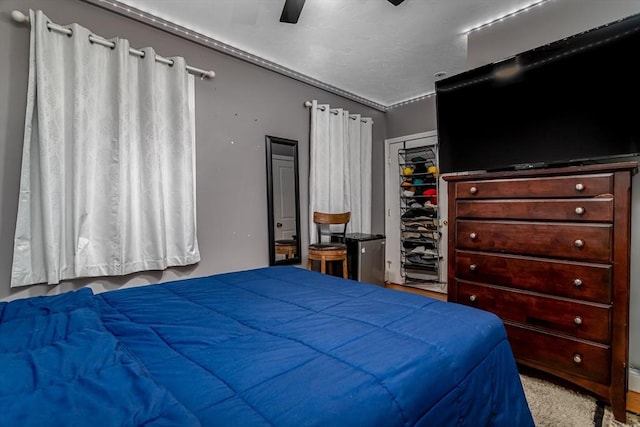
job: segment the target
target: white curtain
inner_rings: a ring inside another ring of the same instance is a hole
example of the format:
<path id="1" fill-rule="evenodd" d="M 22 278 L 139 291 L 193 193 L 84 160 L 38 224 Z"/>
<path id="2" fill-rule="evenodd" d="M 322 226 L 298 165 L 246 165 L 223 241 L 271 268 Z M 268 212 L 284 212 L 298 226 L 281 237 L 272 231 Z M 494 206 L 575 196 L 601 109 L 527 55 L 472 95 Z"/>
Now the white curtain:
<path id="1" fill-rule="evenodd" d="M 373 121 L 369 118 L 364 118 L 359 115 L 352 115 L 346 110 L 331 107 L 313 100 L 311 110 L 310 161 L 309 196 L 309 220 L 310 244 L 317 241 L 316 227 L 313 220 L 313 211 L 334 213 L 351 211 L 351 219 L 347 228 L 347 232 L 371 233 L 371 146 Z"/>
<path id="2" fill-rule="evenodd" d="M 12 287 L 40 283 L 55 284 L 64 279 L 127 274 L 138 271 L 164 269 L 170 266 L 194 264 L 200 260 L 196 234 L 195 209 L 195 161 L 193 82 L 183 58 L 173 57 L 173 67 L 156 62 L 153 48 L 144 48 L 144 59 L 130 54 L 128 40 L 114 39 L 114 49 L 89 43 L 90 31 L 76 24 L 68 26 L 74 32 L 70 36 L 46 29 L 48 18 L 40 11 L 30 11 L 31 32 L 29 77 L 20 191 L 12 270 Z"/>

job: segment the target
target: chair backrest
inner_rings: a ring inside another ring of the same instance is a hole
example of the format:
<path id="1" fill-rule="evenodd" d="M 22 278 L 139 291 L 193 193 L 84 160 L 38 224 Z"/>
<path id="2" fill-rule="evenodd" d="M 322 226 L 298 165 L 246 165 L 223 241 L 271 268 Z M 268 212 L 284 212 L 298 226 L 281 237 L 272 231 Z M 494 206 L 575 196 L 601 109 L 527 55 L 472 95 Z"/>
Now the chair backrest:
<path id="1" fill-rule="evenodd" d="M 344 225 L 339 233 L 344 241 L 346 233 L 346 228 L 351 216 L 351 212 L 335 213 L 314 212 L 313 217 L 314 222 L 317 226 L 318 242 L 322 242 L 322 236 L 328 236 L 333 233 L 330 226 L 333 225 Z"/>

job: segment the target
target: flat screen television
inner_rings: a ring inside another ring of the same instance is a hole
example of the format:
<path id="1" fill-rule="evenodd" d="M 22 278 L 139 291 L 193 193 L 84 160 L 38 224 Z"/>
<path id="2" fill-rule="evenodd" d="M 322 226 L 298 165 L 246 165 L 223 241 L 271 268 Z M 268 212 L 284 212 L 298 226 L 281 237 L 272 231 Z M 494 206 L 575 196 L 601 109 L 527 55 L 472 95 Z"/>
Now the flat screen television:
<path id="1" fill-rule="evenodd" d="M 484 170 L 504 170 L 592 163 L 634 156 L 640 152 L 640 14 L 638 14 L 514 56 L 504 60 L 474 69 L 436 82 L 437 127 L 439 143 L 439 166 L 441 173 Z"/>

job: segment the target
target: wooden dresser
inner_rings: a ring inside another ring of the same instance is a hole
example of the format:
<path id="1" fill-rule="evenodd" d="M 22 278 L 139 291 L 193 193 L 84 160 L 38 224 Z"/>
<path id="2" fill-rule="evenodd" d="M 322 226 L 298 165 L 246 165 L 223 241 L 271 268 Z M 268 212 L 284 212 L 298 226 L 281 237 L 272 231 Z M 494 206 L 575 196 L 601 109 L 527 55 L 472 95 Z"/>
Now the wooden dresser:
<path id="1" fill-rule="evenodd" d="M 583 166 L 467 175 L 447 176 L 449 203 L 448 220 L 448 300 L 490 311 L 502 318 L 517 362 L 549 373 L 580 386 L 612 405 L 616 419 L 624 420 L 626 416 L 629 298 L 630 192 L 632 175 L 637 169 L 637 161 Z"/>

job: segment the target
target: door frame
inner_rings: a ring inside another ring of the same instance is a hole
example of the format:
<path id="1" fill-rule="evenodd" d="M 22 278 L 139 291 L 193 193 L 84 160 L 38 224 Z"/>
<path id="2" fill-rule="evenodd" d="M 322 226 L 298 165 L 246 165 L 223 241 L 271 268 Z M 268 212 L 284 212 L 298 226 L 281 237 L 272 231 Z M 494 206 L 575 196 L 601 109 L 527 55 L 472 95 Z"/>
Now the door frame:
<path id="1" fill-rule="evenodd" d="M 392 144 L 407 142 L 415 140 L 435 137 L 437 140 L 437 130 L 413 134 L 392 138 L 384 140 L 384 176 L 385 184 L 384 210 L 386 243 L 385 248 L 385 281 L 388 282 L 391 277 L 391 269 L 400 268 L 400 253 L 394 249 L 399 247 L 400 242 L 399 205 L 398 192 L 400 188 L 392 185 L 391 174 L 398 175 L 398 165 L 391 165 L 390 151 Z M 392 241 L 397 230 L 398 246 Z M 391 204 L 391 197 L 397 198 L 397 203 Z M 394 273 L 393 277 L 398 277 Z M 391 209 L 395 210 L 392 214 Z M 396 205 L 398 209 L 394 209 Z"/>

